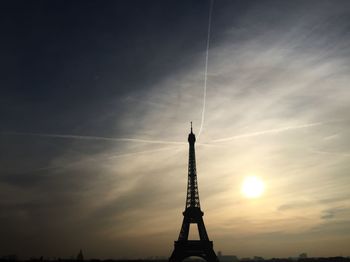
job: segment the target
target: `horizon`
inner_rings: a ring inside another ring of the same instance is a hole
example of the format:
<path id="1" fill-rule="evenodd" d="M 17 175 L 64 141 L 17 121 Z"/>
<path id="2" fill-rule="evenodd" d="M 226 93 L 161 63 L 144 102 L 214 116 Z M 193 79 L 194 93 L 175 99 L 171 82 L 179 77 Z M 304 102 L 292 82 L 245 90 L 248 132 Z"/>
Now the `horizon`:
<path id="1" fill-rule="evenodd" d="M 242 257 L 288 257 L 306 252 L 311 257 L 349 257 L 350 229 L 349 152 L 350 118 L 350 2 L 345 0 L 277 1 L 234 0 L 182 1 L 110 1 L 84 0 L 68 1 L 16 0 L 1 2 L 2 60 L 0 149 L 0 255 L 16 254 L 20 257 L 69 257 L 81 249 L 87 251 L 87 257 L 110 258 L 132 258 L 158 256 L 170 257 L 179 233 L 185 208 L 188 165 L 188 134 L 193 121 L 193 131 L 196 136 L 196 156 L 199 193 L 205 226 L 215 251 Z M 191 240 L 196 237 L 196 232 L 190 231 Z"/>
<path id="2" fill-rule="evenodd" d="M 15 254 L 0 255 L 0 260 L 5 261 L 65 261 L 63 260 L 72 261 L 111 261 L 109 260 L 116 261 L 162 261 L 170 259 L 168 256 L 159 256 L 155 255 L 146 257 L 139 257 L 129 258 L 125 257 L 115 258 L 110 257 L 108 258 L 103 258 L 91 257 L 85 256 L 85 255 L 81 248 L 82 253 L 82 257 L 80 258 L 76 255 L 72 254 L 68 257 L 54 256 L 50 256 L 46 257 L 42 256 L 31 256 L 24 258 L 20 257 Z M 340 261 L 346 261 L 350 260 L 350 256 L 342 256 L 342 255 L 327 257 L 316 257 L 308 256 L 307 251 L 293 256 L 283 257 L 264 257 L 256 255 L 249 257 L 239 257 L 234 254 L 224 254 L 219 250 L 217 253 L 218 260 L 224 262 L 247 261 L 268 261 L 278 259 L 276 260 L 299 261 L 310 261 L 319 260 L 328 261 L 344 259 Z M 196 256 L 192 256 L 185 259 L 187 261 L 191 260 L 194 261 L 203 261 L 204 259 Z"/>

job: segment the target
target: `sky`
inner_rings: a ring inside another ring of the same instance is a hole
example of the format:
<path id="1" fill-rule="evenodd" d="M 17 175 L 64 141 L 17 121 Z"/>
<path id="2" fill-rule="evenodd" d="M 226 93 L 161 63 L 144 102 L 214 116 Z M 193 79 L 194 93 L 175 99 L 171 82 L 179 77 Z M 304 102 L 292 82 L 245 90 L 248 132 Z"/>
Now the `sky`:
<path id="1" fill-rule="evenodd" d="M 81 247 L 86 258 L 137 258 L 155 256 L 169 257 L 180 230 L 186 195 L 188 154 L 187 137 L 191 120 L 197 137 L 196 150 L 199 191 L 206 228 L 216 251 L 241 257 L 290 257 L 305 252 L 310 256 L 349 256 L 350 226 L 349 160 L 350 156 L 350 2 L 345 0 L 275 1 L 214 0 L 212 9 L 206 88 L 204 88 L 210 1 L 141 1 L 136 0 L 126 1 L 15 1 L 1 1 L 0 16 L 1 90 L 0 105 L 0 255 L 17 254 L 21 259 L 34 256 L 57 257 L 76 256 Z M 265 190 L 262 196 L 254 199 L 246 198 L 241 192 L 242 183 L 247 176 L 256 176 L 264 181 Z"/>

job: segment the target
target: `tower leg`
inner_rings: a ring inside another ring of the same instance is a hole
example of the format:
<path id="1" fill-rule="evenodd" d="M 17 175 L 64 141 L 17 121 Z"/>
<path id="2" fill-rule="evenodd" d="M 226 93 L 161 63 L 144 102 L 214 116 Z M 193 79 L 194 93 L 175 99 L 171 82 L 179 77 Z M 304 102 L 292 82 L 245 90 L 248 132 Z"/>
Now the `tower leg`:
<path id="1" fill-rule="evenodd" d="M 188 241 L 175 241 L 175 247 L 173 252 L 170 258 L 169 257 L 169 262 L 181 262 L 185 259 L 189 257 L 194 256 L 200 257 L 207 261 L 208 262 L 218 262 L 218 259 L 213 249 L 213 245 L 212 241 L 190 240 L 186 240 Z"/>

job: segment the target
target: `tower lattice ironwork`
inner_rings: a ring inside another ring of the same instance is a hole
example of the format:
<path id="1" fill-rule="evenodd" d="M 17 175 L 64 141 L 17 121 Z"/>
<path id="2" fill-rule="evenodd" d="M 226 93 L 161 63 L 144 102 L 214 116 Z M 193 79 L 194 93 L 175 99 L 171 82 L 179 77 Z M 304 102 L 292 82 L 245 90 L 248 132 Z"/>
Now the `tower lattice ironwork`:
<path id="1" fill-rule="evenodd" d="M 192 129 L 192 122 L 191 125 L 191 132 L 188 137 L 189 147 L 188 179 L 186 202 L 185 210 L 183 213 L 184 218 L 178 239 L 174 244 L 174 250 L 168 262 L 179 262 L 184 260 L 186 257 L 197 256 L 202 258 L 209 262 L 219 262 L 213 248 L 213 242 L 209 240 L 209 238 L 204 224 L 203 217 L 204 213 L 201 211 L 200 204 L 196 169 L 195 146 L 196 139 Z M 199 240 L 188 240 L 189 232 L 191 224 L 197 224 L 199 236 Z"/>

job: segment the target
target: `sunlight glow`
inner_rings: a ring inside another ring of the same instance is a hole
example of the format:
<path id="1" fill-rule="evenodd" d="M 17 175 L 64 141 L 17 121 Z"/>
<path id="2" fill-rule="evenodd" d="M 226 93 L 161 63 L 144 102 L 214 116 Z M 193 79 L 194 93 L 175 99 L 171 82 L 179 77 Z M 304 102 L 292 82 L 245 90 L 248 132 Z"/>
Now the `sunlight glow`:
<path id="1" fill-rule="evenodd" d="M 263 181 L 259 178 L 255 176 L 249 176 L 244 179 L 242 186 L 241 191 L 244 196 L 248 198 L 255 198 L 259 197 L 263 194 L 264 190 L 264 185 Z"/>

